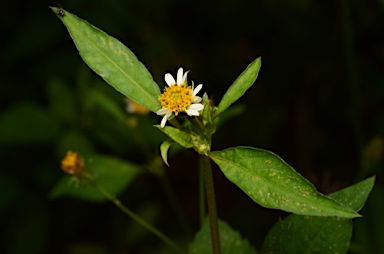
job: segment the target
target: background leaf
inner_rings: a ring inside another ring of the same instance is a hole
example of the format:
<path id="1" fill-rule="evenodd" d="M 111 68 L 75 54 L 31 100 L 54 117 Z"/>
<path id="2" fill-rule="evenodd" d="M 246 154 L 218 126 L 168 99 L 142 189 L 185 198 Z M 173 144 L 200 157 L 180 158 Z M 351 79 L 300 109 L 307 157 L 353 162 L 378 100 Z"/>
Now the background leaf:
<path id="1" fill-rule="evenodd" d="M 251 246 L 248 240 L 242 238 L 242 237 L 238 232 L 233 230 L 226 222 L 219 220 L 218 222 L 220 234 L 220 245 L 222 254 L 234 254 L 232 253 L 241 254 L 257 254 L 256 250 Z M 207 218 L 203 224 L 200 230 L 196 235 L 194 240 L 189 247 L 189 254 L 208 254 L 212 253 L 210 233 L 209 222 Z"/>
<path id="2" fill-rule="evenodd" d="M 262 253 L 347 253 L 352 232 L 352 221 L 348 219 L 329 217 L 302 216 L 293 214 L 283 220 L 276 223 L 270 231 L 264 241 L 262 248 Z M 333 198 L 343 204 L 357 211 L 364 205 L 372 189 L 375 177 L 371 177 L 354 185 L 348 187 L 330 195 Z"/>
<path id="3" fill-rule="evenodd" d="M 360 216 L 352 210 L 341 205 L 317 192 L 314 186 L 280 158 L 271 152 L 259 149 L 248 147 L 236 147 L 217 152 L 213 152 L 209 155 L 220 168 L 227 178 L 239 187 L 250 197 L 256 202 L 262 206 L 269 208 L 280 209 L 285 211 L 304 215 L 327 216 L 334 216 L 351 218 Z"/>
<path id="4" fill-rule="evenodd" d="M 215 111 L 215 116 L 218 116 L 220 114 L 241 97 L 253 84 L 257 78 L 261 65 L 261 58 L 259 57 L 250 64 L 248 66 L 240 75 L 235 81 L 229 88 L 223 97 L 219 104 L 216 113 Z"/>
<path id="5" fill-rule="evenodd" d="M 87 169 L 91 172 L 97 183 L 112 195 L 117 195 L 123 191 L 135 178 L 141 171 L 140 167 L 136 165 L 110 156 L 95 155 L 93 156 L 84 156 L 84 161 Z M 65 175 L 58 183 L 50 193 L 50 197 L 55 198 L 66 196 L 73 197 L 90 201 L 105 201 L 106 199 L 99 191 L 89 184 L 81 184 L 73 181 L 70 176 Z"/>
<path id="6" fill-rule="evenodd" d="M 85 21 L 66 11 L 63 17 L 57 15 L 67 28 L 81 56 L 88 66 L 104 79 L 108 83 L 121 93 L 126 96 L 136 101 L 154 112 L 155 112 L 161 107 L 158 98 L 160 95 L 160 90 L 158 86 L 153 80 L 151 75 L 146 68 L 129 49 L 116 39 Z M 54 12 L 57 13 L 57 8 L 51 7 Z"/>

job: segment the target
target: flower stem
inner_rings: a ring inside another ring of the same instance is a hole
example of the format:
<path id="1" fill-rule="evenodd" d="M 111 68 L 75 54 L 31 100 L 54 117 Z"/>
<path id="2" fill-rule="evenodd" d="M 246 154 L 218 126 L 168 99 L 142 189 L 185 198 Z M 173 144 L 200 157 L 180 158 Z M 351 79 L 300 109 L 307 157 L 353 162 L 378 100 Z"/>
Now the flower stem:
<path id="1" fill-rule="evenodd" d="M 158 230 L 144 220 L 121 203 L 121 201 L 108 192 L 93 179 L 89 179 L 95 188 L 103 195 L 113 203 L 123 212 L 134 220 L 138 223 L 140 224 L 159 238 L 165 243 L 179 253 L 185 253 L 181 248 L 166 236 Z"/>
<path id="2" fill-rule="evenodd" d="M 210 158 L 204 155 L 199 155 L 202 161 L 204 174 L 204 180 L 206 191 L 207 202 L 208 210 L 208 214 L 210 226 L 210 230 L 212 249 L 212 254 L 220 254 L 220 241 L 218 225 L 218 219 L 217 215 L 216 206 L 213 177 L 212 172 Z"/>
<path id="3" fill-rule="evenodd" d="M 200 158 L 199 163 L 199 208 L 200 222 L 200 226 L 202 226 L 204 222 L 206 215 L 205 195 L 204 182 L 204 174 L 202 158 Z"/>

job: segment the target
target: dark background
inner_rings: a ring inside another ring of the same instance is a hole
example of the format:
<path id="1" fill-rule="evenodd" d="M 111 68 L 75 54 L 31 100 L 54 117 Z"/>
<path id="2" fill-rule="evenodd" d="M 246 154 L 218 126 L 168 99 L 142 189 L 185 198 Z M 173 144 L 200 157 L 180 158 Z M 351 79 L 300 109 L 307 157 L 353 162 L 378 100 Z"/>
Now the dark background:
<path id="1" fill-rule="evenodd" d="M 168 72 L 175 73 L 180 65 L 191 71 L 190 76 L 195 82 L 204 84 L 204 90 L 217 104 L 229 86 L 251 61 L 261 55 L 263 63 L 257 82 L 237 103 L 245 110 L 225 123 L 215 134 L 213 149 L 223 149 L 230 146 L 247 145 L 271 150 L 309 179 L 321 192 L 327 194 L 375 174 L 377 178 L 374 192 L 362 212 L 364 219 L 358 219 L 351 247 L 351 253 L 378 253 L 384 249 L 382 240 L 384 224 L 379 212 L 383 211 L 384 192 L 382 186 L 383 167 L 384 101 L 384 2 L 377 0 L 326 1 L 322 0 L 194 1 L 157 0 L 111 1 L 76 1 L 61 1 L 64 8 L 117 38 L 130 48 L 147 67 L 159 85 L 164 86 L 163 75 Z M 60 161 L 67 149 L 108 154 L 139 163 L 143 162 L 128 129 L 112 119 L 103 108 L 88 97 L 92 89 L 102 91 L 124 108 L 124 98 L 107 85 L 83 63 L 66 29 L 48 7 L 57 3 L 42 1 L 7 1 L 1 3 L 1 23 L 0 162 L 0 253 L 151 253 L 162 248 L 163 244 L 109 204 L 96 204 L 68 198 L 50 200 L 48 194 L 61 176 Z M 219 215 L 259 249 L 268 230 L 283 213 L 264 209 L 251 202 L 214 167 Z M 186 245 L 192 240 L 182 236 L 156 176 L 148 173 L 139 177 L 121 197 L 127 205 L 150 220 L 169 235 Z M 180 151 L 173 156 L 167 174 L 190 221 L 192 235 L 198 230 L 197 157 L 190 151 Z M 156 153 L 163 136 L 154 128 L 141 129 L 150 136 L 152 150 Z M 154 125 L 161 119 L 152 114 L 149 121 Z"/>

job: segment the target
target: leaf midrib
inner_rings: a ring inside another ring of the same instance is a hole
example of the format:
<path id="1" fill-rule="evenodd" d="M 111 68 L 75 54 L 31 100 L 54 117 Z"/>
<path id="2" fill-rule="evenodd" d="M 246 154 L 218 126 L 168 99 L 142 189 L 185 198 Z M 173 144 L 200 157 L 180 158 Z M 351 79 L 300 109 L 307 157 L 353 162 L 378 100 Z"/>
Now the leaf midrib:
<path id="1" fill-rule="evenodd" d="M 211 154 L 210 156 L 215 158 L 226 162 L 230 164 L 238 167 L 241 169 L 243 169 L 248 172 L 252 173 L 253 172 L 249 169 L 233 162 L 225 159 L 221 157 L 216 156 Z M 257 175 L 263 179 L 272 186 L 275 187 L 282 189 L 284 191 L 286 191 L 287 195 L 288 196 L 292 198 L 293 196 L 294 200 L 298 200 L 292 195 L 291 195 L 288 188 L 286 190 L 285 188 L 281 186 L 277 186 L 277 185 L 267 180 L 265 177 Z M 313 202 L 308 202 L 309 199 L 309 201 L 311 200 L 304 196 L 302 196 L 303 200 L 307 202 L 307 203 L 311 203 Z M 331 206 L 327 205 L 323 206 L 324 207 L 330 208 L 330 209 L 334 210 L 336 209 Z M 345 213 L 347 212 L 343 211 L 341 212 Z M 322 196 L 325 198 L 328 198 L 324 196 Z M 331 201 L 333 201 L 332 199 Z"/>
<path id="2" fill-rule="evenodd" d="M 106 54 L 90 39 L 88 34 L 85 35 L 87 36 L 84 36 L 91 45 L 95 48 L 96 48 L 99 53 L 109 61 L 112 65 L 116 67 L 118 71 L 119 71 L 129 80 L 145 94 L 151 100 L 154 105 L 156 104 L 156 100 L 153 100 L 151 94 L 149 93 L 142 87 L 133 79 L 118 65 Z M 88 29 L 91 29 L 95 31 L 104 35 L 106 35 L 106 36 L 108 40 L 110 36 L 96 27 L 93 26 Z M 78 33 L 82 32 L 78 30 L 80 29 L 76 29 Z M 79 18 L 72 14 L 73 16 L 74 17 L 79 19 L 81 18 Z M 114 38 L 114 39 L 122 44 L 121 42 Z M 140 61 L 135 61 L 139 64 L 140 64 Z M 128 50 L 124 48 L 124 52 Z M 81 22 L 85 22 L 82 19 Z M 105 79 L 104 76 L 103 79 Z M 78 45 L 77 46 L 79 49 Z"/>

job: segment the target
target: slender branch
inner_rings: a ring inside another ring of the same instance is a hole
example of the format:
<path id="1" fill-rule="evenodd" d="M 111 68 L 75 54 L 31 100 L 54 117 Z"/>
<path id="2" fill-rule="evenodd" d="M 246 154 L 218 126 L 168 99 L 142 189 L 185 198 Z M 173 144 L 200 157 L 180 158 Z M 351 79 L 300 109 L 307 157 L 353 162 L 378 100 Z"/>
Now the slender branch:
<path id="1" fill-rule="evenodd" d="M 108 192 L 93 179 L 88 179 L 99 192 L 116 205 L 119 209 L 138 223 L 140 224 L 159 238 L 165 243 L 179 253 L 185 253 L 181 248 L 166 236 L 158 230 L 144 220 L 121 203 L 121 201 Z"/>
<path id="2" fill-rule="evenodd" d="M 200 155 L 203 165 L 204 177 L 204 181 L 206 189 L 206 193 L 208 210 L 208 214 L 210 225 L 210 230 L 212 249 L 212 254 L 220 254 L 220 239 L 218 225 L 218 219 L 217 215 L 216 206 L 213 177 L 212 172 L 210 158 L 204 155 Z"/>

